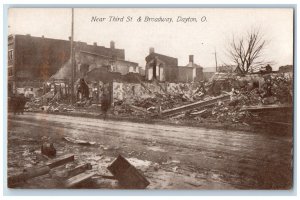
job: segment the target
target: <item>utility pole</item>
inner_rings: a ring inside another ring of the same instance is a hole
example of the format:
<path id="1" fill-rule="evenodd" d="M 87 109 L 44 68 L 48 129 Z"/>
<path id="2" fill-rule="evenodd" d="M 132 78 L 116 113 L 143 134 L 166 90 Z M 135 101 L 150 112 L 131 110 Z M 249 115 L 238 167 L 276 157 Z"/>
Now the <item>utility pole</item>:
<path id="1" fill-rule="evenodd" d="M 216 47 L 215 49 L 215 53 L 214 51 L 215 57 L 216 69 L 216 73 L 217 71 L 217 58 Z"/>
<path id="2" fill-rule="evenodd" d="M 71 39 L 70 41 L 71 45 L 70 43 L 71 49 L 71 53 L 70 57 L 71 61 L 71 102 L 73 106 L 74 103 L 74 78 L 75 80 L 74 73 L 75 75 L 74 70 L 74 50 L 73 48 L 74 44 L 73 46 L 74 32 L 74 8 L 72 8 L 72 13 L 71 30 Z"/>

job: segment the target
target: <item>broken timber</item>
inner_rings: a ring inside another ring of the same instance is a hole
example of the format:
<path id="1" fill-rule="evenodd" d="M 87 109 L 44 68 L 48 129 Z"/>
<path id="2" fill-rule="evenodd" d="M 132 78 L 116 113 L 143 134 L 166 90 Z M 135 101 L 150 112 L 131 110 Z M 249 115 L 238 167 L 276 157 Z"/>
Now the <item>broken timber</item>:
<path id="1" fill-rule="evenodd" d="M 252 106 L 248 106 L 241 109 L 242 111 L 246 111 L 254 114 L 258 116 L 259 116 L 259 122 L 263 122 L 263 123 L 271 125 L 271 124 L 275 125 L 292 127 L 293 125 L 293 107 L 294 106 L 286 104 L 288 105 L 272 105 Z"/>
<path id="2" fill-rule="evenodd" d="M 70 177 L 75 176 L 86 171 L 87 170 L 88 170 L 92 169 L 92 165 L 89 163 L 85 163 L 87 164 L 83 164 L 76 167 L 75 168 L 68 171 L 68 176 Z"/>
<path id="3" fill-rule="evenodd" d="M 163 112 L 159 113 L 160 117 L 164 117 L 171 116 L 177 114 L 181 112 L 184 112 L 192 110 L 196 108 L 198 108 L 210 106 L 215 104 L 219 102 L 219 101 L 223 101 L 228 100 L 230 99 L 230 95 L 224 95 L 216 97 L 215 97 L 211 99 L 204 101 L 200 101 L 194 102 L 189 104 L 174 108 L 162 111 Z M 157 116 L 157 115 L 158 114 L 154 115 Z"/>
<path id="4" fill-rule="evenodd" d="M 84 172 L 86 173 L 82 173 L 68 179 L 65 183 L 65 187 L 70 188 L 71 188 L 83 182 L 88 180 L 89 179 L 93 176 L 97 174 L 93 172 Z"/>
<path id="5" fill-rule="evenodd" d="M 191 113 L 189 114 L 192 115 L 200 115 L 206 112 L 208 110 L 206 109 L 203 110 Z"/>
<path id="6" fill-rule="evenodd" d="M 66 155 L 48 162 L 45 166 L 37 168 L 30 168 L 24 169 L 24 171 L 22 173 L 8 177 L 8 187 L 12 187 L 21 182 L 23 182 L 32 178 L 47 174 L 49 173 L 51 169 L 67 163 L 73 161 L 74 161 L 74 155 L 69 155 L 71 154 L 67 155 Z"/>
<path id="7" fill-rule="evenodd" d="M 74 161 L 74 155 L 72 154 L 67 154 L 67 155 L 60 157 L 48 162 L 49 163 L 45 164 L 51 168 L 54 168 L 67 163 L 70 162 Z"/>
<path id="8" fill-rule="evenodd" d="M 272 111 L 280 111 L 278 112 L 282 111 L 285 112 L 294 110 L 292 105 L 265 105 L 263 106 L 248 106 L 241 109 L 243 111 L 257 112 Z"/>
<path id="9" fill-rule="evenodd" d="M 148 114 L 150 114 L 150 112 L 145 109 L 132 105 L 128 105 L 131 109 L 141 112 Z"/>

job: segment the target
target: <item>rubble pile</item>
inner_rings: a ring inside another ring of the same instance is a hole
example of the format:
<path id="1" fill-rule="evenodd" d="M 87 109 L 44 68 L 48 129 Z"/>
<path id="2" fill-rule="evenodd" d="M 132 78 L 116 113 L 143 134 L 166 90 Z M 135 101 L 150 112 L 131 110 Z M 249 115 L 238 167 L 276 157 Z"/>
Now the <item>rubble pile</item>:
<path id="1" fill-rule="evenodd" d="M 147 110 L 157 106 L 160 106 L 163 110 L 172 108 L 183 104 L 188 102 L 192 102 L 192 100 L 188 98 L 183 94 L 177 94 L 173 95 L 167 94 L 162 94 L 160 95 L 156 95 L 156 97 L 149 98 L 142 100 L 144 101 L 136 100 L 133 104 L 133 105 L 147 109 Z"/>
<path id="2" fill-rule="evenodd" d="M 291 77 L 288 77 L 283 74 L 266 74 L 266 75 L 254 77 L 232 77 L 219 79 L 208 82 L 191 83 L 161 83 L 157 82 L 136 84 L 128 83 L 113 83 L 113 95 L 114 99 L 113 106 L 109 111 L 112 115 L 123 117 L 132 117 L 147 118 L 160 115 L 164 111 L 178 108 L 182 106 L 187 106 L 196 102 L 207 102 L 196 107 L 184 109 L 183 111 L 177 112 L 173 115 L 167 117 L 178 120 L 194 120 L 200 122 L 204 122 L 208 120 L 220 122 L 241 123 L 245 123 L 255 117 L 243 109 L 246 106 L 260 106 L 273 104 L 277 105 L 282 104 L 292 104 L 292 85 L 293 81 Z M 101 113 L 101 102 L 95 103 L 92 98 L 84 98 L 77 102 L 73 106 L 57 92 L 50 91 L 39 98 L 31 99 L 26 105 L 28 111 L 63 112 L 69 112 L 75 110 L 79 112 L 92 113 L 97 112 Z M 222 99 L 217 101 L 213 99 L 221 97 L 223 95 L 230 95 L 230 100 L 226 99 Z"/>
<path id="3" fill-rule="evenodd" d="M 30 100 L 32 101 L 27 101 L 26 105 L 25 107 L 27 111 L 32 112 L 42 111 L 47 112 L 62 112 L 73 111 L 74 109 L 75 108 L 71 105 L 70 105 L 68 101 L 64 100 L 55 99 L 56 95 L 53 95 L 51 99 L 50 96 L 48 93 L 44 95 L 44 96 L 37 98 Z M 47 95 L 47 98 L 48 96 L 50 100 L 46 100 L 45 97 Z"/>
<path id="4" fill-rule="evenodd" d="M 45 111 L 50 112 L 60 112 L 73 111 L 74 109 L 74 107 L 73 106 L 66 103 L 65 103 L 54 102 L 50 104 L 48 109 Z"/>
<path id="5" fill-rule="evenodd" d="M 238 123 L 240 122 L 245 123 L 253 118 L 257 117 L 248 112 L 242 109 L 246 106 L 259 106 L 273 104 L 277 105 L 284 104 L 292 104 L 292 79 L 279 74 L 277 75 L 269 75 L 264 77 L 264 82 L 261 87 L 255 86 L 250 82 L 248 82 L 241 87 L 236 87 L 237 89 L 230 92 L 231 97 L 230 101 L 224 102 L 220 102 L 214 106 L 210 108 L 202 109 L 203 113 L 198 110 L 194 110 L 193 112 L 187 113 L 182 117 L 192 118 L 196 120 L 202 120 L 205 118 L 215 119 L 220 122 L 229 122 Z"/>
<path id="6" fill-rule="evenodd" d="M 243 107 L 239 104 L 235 105 L 232 104 L 232 102 L 220 102 L 219 104 L 211 108 L 206 111 L 206 115 L 204 115 L 204 118 L 208 118 L 215 119 L 219 122 L 229 122 L 234 123 L 243 122 L 247 121 L 253 117 L 251 114 L 246 111 L 242 111 L 241 108 Z M 203 116 L 201 115 L 199 116 L 203 118 Z M 199 120 L 199 118 L 195 118 L 198 120 Z"/>
<path id="7" fill-rule="evenodd" d="M 273 76 L 270 77 L 272 86 L 271 88 L 271 92 L 273 96 L 275 96 L 280 103 L 292 103 L 293 93 L 293 80 L 289 77 L 285 76 L 282 74 L 283 75 Z"/>

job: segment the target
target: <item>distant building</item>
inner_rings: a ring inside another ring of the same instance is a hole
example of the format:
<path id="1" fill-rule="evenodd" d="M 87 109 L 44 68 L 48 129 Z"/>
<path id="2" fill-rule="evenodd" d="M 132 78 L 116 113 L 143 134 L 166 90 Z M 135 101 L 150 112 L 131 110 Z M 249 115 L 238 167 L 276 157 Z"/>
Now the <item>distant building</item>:
<path id="1" fill-rule="evenodd" d="M 51 77 L 59 79 L 71 79 L 70 50 L 70 40 L 64 40 L 41 37 L 35 37 L 28 35 L 10 35 L 8 38 L 8 88 L 9 92 L 17 91 L 17 88 L 30 87 L 40 87 L 44 81 L 48 80 Z M 74 42 L 75 60 L 75 74 L 76 78 L 84 77 L 85 74 L 95 68 L 100 67 L 106 67 L 108 71 L 117 72 L 123 75 L 131 72 L 134 73 L 138 73 L 139 71 L 137 63 L 131 62 L 125 60 L 125 53 L 124 49 L 115 49 L 115 43 L 112 41 L 109 48 L 102 46 L 98 46 L 96 42 L 92 45 L 82 42 Z M 61 69 L 65 67 L 66 69 Z"/>
<path id="2" fill-rule="evenodd" d="M 53 74 L 69 59 L 70 51 L 70 42 L 62 40 L 57 40 L 49 39 L 42 37 L 32 37 L 29 35 L 10 35 L 8 38 L 8 88 L 9 92 L 16 91 L 18 87 L 35 87 L 39 86 L 39 82 L 47 79 Z M 31 83 L 28 85 L 29 81 Z M 35 80 L 35 83 L 32 81 Z"/>
<path id="3" fill-rule="evenodd" d="M 286 73 L 293 72 L 293 65 L 287 65 L 279 67 L 279 70 L 277 70 L 281 73 Z"/>
<path id="4" fill-rule="evenodd" d="M 240 67 L 235 65 L 220 65 L 222 66 L 213 67 L 205 68 L 203 69 L 204 79 L 205 81 L 214 80 L 224 80 L 237 75 L 242 75 L 243 73 Z"/>
<path id="5" fill-rule="evenodd" d="M 145 70 L 146 80 L 151 80 L 155 79 L 159 81 L 175 82 L 177 81 L 178 69 L 178 59 L 176 58 L 160 54 L 154 52 L 154 48 L 150 48 L 149 51 L 149 55 L 145 58 L 146 62 L 146 68 Z"/>
<path id="6" fill-rule="evenodd" d="M 279 67 L 279 68 L 278 72 L 284 74 L 284 75 L 289 77 L 293 77 L 294 75 L 293 65 L 287 65 L 283 66 Z"/>
<path id="7" fill-rule="evenodd" d="M 204 80 L 203 71 L 203 67 L 194 63 L 194 59 L 193 55 L 190 55 L 189 58 L 189 63 L 185 66 L 178 66 L 178 81 L 181 82 L 191 82 L 200 81 Z"/>
<path id="8" fill-rule="evenodd" d="M 213 76 L 216 72 L 216 68 L 214 67 L 206 67 L 208 68 L 203 68 L 203 77 L 204 81 L 209 81 Z"/>
<path id="9" fill-rule="evenodd" d="M 92 51 L 80 51 L 75 53 L 79 54 L 77 58 L 76 56 L 77 70 L 79 71 L 78 75 L 82 77 L 89 71 L 95 68 L 105 67 L 108 71 L 121 73 L 121 75 L 125 75 L 131 72 L 134 73 L 139 73 L 138 63 L 133 62 L 122 59 L 112 56 L 107 56 L 91 52 Z"/>
<path id="10" fill-rule="evenodd" d="M 236 65 L 221 65 L 223 66 L 218 66 L 217 68 L 217 72 L 222 73 L 232 73 L 239 74 L 243 74 L 243 73 L 240 67 Z"/>
<path id="11" fill-rule="evenodd" d="M 178 59 L 176 58 L 160 54 L 154 52 L 154 48 L 149 48 L 149 55 L 145 58 L 146 62 L 145 74 L 146 80 L 153 80 L 155 79 L 159 81 L 174 82 L 187 82 L 202 81 L 204 78 L 203 71 L 203 67 L 194 63 L 194 59 L 193 55 L 189 55 L 189 63 L 185 66 L 178 66 Z"/>

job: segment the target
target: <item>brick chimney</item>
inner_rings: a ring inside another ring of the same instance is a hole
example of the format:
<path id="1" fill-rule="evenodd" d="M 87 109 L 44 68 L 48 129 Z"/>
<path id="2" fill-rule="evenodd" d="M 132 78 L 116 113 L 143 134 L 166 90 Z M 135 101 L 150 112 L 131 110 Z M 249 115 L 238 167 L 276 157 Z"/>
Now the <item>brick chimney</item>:
<path id="1" fill-rule="evenodd" d="M 97 46 L 97 42 L 94 42 L 93 45 L 96 46 Z"/>
<path id="2" fill-rule="evenodd" d="M 110 42 L 110 47 L 111 49 L 115 49 L 115 42 L 113 41 Z"/>
<path id="3" fill-rule="evenodd" d="M 149 50 L 149 54 L 155 53 L 155 49 L 152 47 L 150 47 Z"/>
<path id="4" fill-rule="evenodd" d="M 189 63 L 192 63 L 193 65 L 194 61 L 194 55 L 189 55 Z"/>

